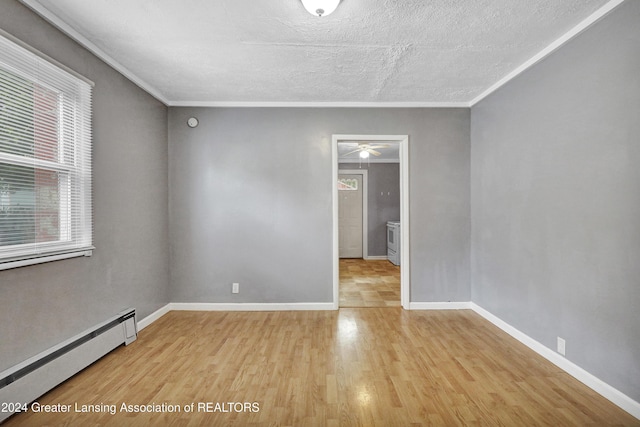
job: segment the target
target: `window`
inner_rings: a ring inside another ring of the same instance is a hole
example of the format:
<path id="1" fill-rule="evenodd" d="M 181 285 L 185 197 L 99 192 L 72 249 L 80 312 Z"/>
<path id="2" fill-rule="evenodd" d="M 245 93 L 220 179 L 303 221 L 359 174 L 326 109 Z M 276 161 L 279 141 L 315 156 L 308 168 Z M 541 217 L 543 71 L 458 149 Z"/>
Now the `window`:
<path id="1" fill-rule="evenodd" d="M 92 248 L 91 151 L 91 84 L 30 50 L 0 35 L 0 269 L 4 269 L 74 256 L 89 255 Z"/>

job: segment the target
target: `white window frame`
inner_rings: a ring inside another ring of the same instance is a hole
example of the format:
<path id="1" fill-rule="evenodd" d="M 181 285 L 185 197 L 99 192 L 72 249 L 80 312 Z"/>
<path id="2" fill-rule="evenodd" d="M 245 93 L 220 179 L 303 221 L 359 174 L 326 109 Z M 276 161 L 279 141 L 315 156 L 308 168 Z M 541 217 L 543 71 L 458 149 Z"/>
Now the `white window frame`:
<path id="1" fill-rule="evenodd" d="M 94 248 L 93 243 L 91 169 L 91 97 L 93 83 L 43 54 L 26 45 L 0 29 L 0 68 L 57 94 L 58 113 L 59 117 L 57 139 L 57 161 L 38 159 L 29 156 L 0 151 L 0 163 L 40 170 L 57 172 L 59 177 L 58 188 L 58 240 L 45 242 L 37 242 L 0 246 L 0 270 L 81 256 L 90 256 Z"/>

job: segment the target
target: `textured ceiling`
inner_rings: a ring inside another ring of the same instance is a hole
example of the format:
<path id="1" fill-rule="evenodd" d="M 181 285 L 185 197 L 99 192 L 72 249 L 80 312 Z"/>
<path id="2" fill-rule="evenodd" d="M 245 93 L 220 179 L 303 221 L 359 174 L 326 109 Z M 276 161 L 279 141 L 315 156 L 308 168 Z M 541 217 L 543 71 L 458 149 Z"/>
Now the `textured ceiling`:
<path id="1" fill-rule="evenodd" d="M 251 103 L 385 103 L 467 105 L 513 71 L 610 2 L 600 0 L 344 0 L 332 15 L 320 18 L 310 15 L 297 0 L 21 0 L 92 49 L 164 102 L 171 105 L 215 105 Z"/>

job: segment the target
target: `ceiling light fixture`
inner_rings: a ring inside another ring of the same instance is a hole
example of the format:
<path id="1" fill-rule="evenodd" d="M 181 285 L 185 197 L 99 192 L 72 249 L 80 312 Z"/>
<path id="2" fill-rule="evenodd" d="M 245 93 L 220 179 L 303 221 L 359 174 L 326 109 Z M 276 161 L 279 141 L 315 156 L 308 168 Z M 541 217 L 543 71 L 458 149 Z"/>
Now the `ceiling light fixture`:
<path id="1" fill-rule="evenodd" d="M 364 159 L 369 158 L 369 154 L 371 154 L 367 151 L 360 151 L 359 155 L 360 157 L 360 158 Z"/>
<path id="2" fill-rule="evenodd" d="M 340 0 L 301 0 L 302 3 L 307 11 L 313 15 L 320 17 L 329 15 L 335 10 L 340 2 Z"/>

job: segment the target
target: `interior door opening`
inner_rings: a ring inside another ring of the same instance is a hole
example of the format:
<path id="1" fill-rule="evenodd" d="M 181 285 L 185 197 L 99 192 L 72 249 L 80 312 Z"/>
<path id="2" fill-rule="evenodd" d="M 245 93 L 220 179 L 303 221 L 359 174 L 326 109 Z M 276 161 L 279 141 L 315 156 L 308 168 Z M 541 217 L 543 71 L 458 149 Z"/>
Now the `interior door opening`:
<path id="1" fill-rule="evenodd" d="M 333 135 L 332 142 L 333 177 L 333 205 L 334 307 L 347 306 L 354 307 L 399 306 L 409 309 L 409 271 L 408 174 L 408 135 Z M 388 244 L 389 234 L 395 241 L 395 245 Z"/>

